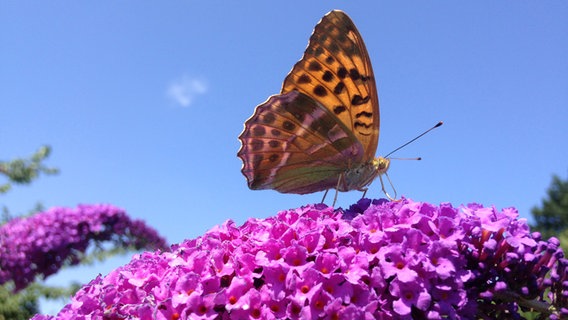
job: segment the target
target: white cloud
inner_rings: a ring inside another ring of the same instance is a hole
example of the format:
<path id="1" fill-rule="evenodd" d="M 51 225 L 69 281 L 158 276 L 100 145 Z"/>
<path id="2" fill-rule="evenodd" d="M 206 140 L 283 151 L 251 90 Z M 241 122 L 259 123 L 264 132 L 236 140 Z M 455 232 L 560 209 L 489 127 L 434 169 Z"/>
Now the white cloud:
<path id="1" fill-rule="evenodd" d="M 183 107 L 188 107 L 193 103 L 194 99 L 197 95 L 203 94 L 207 91 L 207 87 L 204 81 L 197 79 L 185 75 L 180 78 L 173 81 L 168 87 L 166 92 L 167 96 L 175 102 Z"/>

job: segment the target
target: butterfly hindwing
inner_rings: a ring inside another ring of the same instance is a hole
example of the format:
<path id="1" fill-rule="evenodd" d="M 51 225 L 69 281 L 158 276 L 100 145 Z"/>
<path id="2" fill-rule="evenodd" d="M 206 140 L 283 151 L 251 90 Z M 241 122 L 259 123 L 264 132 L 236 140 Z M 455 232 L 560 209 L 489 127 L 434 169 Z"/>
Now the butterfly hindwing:
<path id="1" fill-rule="evenodd" d="M 361 36 L 351 19 L 344 12 L 336 10 L 325 15 L 315 28 L 303 57 L 293 68 L 283 83 L 282 93 L 297 90 L 311 97 L 332 112 L 345 126 L 351 130 L 360 142 L 365 150 L 363 161 L 368 161 L 374 158 L 378 143 L 380 118 L 377 90 L 369 56 Z"/>
<path id="2" fill-rule="evenodd" d="M 256 108 L 253 116 L 246 121 L 243 133 L 239 137 L 243 145 L 237 154 L 244 162 L 242 172 L 246 176 L 251 189 L 274 189 L 281 192 L 303 194 L 335 188 L 339 174 L 346 170 L 352 162 L 361 162 L 364 155 L 363 148 L 351 131 L 326 108 L 305 94 L 295 91 L 287 93 L 270 97 L 267 101 Z"/>

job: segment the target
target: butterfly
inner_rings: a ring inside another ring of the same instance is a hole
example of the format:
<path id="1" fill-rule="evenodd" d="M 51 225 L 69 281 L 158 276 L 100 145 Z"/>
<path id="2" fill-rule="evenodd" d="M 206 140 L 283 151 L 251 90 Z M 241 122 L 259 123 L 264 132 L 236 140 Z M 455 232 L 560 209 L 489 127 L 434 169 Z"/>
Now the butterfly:
<path id="1" fill-rule="evenodd" d="M 242 173 L 246 178 L 250 189 L 273 189 L 283 193 L 305 194 L 332 189 L 342 192 L 356 190 L 366 192 L 367 188 L 376 177 L 380 178 L 383 192 L 392 199 L 385 190 L 381 175 L 386 174 L 390 163 L 389 159 L 375 156 L 378 143 L 380 122 L 378 94 L 370 59 L 361 35 L 347 14 L 337 9 L 326 14 L 315 27 L 303 56 L 294 66 L 285 79 L 280 94 L 269 97 L 267 101 L 257 106 L 252 116 L 246 121 L 244 130 L 240 135 L 241 147 L 237 154 L 243 161 Z"/>

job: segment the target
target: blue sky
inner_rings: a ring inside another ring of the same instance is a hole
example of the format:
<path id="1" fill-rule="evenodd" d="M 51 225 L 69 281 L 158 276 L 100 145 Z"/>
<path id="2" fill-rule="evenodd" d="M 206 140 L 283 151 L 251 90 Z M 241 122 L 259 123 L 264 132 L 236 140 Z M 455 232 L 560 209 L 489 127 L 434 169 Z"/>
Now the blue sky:
<path id="1" fill-rule="evenodd" d="M 166 2 L 0 2 L 0 103 L 2 123 L 0 127 L 0 159 L 6 160 L 33 153 L 41 144 L 50 144 L 54 151 L 47 164 L 61 168 L 61 175 L 42 178 L 30 186 L 16 187 L 0 200 L 14 213 L 26 212 L 39 200 L 46 206 L 75 206 L 80 203 L 110 203 L 126 209 L 132 217 L 146 220 L 172 243 L 195 237 L 229 218 L 241 223 L 249 217 L 267 217 L 281 210 L 321 201 L 321 193 L 303 196 L 249 190 L 240 169 L 238 136 L 255 106 L 280 90 L 283 79 L 302 54 L 315 24 L 331 9 L 342 9 L 351 16 L 365 40 L 376 76 L 381 110 L 381 133 L 377 155 L 386 154 L 441 119 L 445 125 L 395 154 L 399 157 L 423 157 L 422 161 L 392 161 L 389 174 L 398 192 L 414 200 L 434 203 L 449 202 L 455 205 L 473 202 L 499 207 L 517 207 L 523 217 L 530 217 L 530 208 L 540 203 L 553 174 L 568 177 L 568 135 L 568 1 L 485 1 L 465 2 L 443 1 L 271 2 L 172 1 Z M 114 268 L 106 265 L 51 281 L 87 278 Z M 360 192 L 340 193 L 337 206 L 349 206 L 360 198 Z M 368 197 L 383 198 L 378 180 L 367 193 Z"/>

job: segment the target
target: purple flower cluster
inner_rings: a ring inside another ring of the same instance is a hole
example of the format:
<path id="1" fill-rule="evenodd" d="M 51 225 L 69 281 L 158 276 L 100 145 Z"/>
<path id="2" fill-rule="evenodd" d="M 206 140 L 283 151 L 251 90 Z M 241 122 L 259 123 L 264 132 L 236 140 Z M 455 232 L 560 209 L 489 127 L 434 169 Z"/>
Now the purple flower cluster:
<path id="1" fill-rule="evenodd" d="M 421 319 L 519 318 L 519 308 L 546 304 L 551 308 L 540 310 L 552 317 L 566 316 L 567 278 L 567 264 L 555 239 L 545 242 L 531 235 L 526 224 L 512 208 L 500 211 L 475 205 L 454 208 L 448 204 L 437 206 L 404 199 L 398 202 L 363 199 L 346 211 L 336 210 L 320 204 L 280 212 L 274 217 L 263 219 L 250 219 L 240 227 L 230 221 L 207 232 L 201 237 L 174 246 L 172 252 L 144 253 L 135 257 L 130 263 L 115 270 L 105 277 L 98 277 L 82 288 L 56 317 L 37 315 L 34 319 L 196 319 Z"/>
<path id="2" fill-rule="evenodd" d="M 520 311 L 534 310 L 549 316 L 549 319 L 565 319 L 568 315 L 568 260 L 559 246 L 560 242 L 557 238 L 552 238 L 547 241 L 542 240 L 539 233 L 531 233 L 525 219 L 518 219 L 518 212 L 512 208 L 505 209 L 499 212 L 492 208 L 485 208 L 476 204 L 471 204 L 466 208 L 461 208 L 466 215 L 477 217 L 476 223 L 462 225 L 467 235 L 459 246 L 467 261 L 467 268 L 473 272 L 473 276 L 466 284 L 470 296 L 478 299 L 478 308 L 480 313 L 491 319 L 509 319 Z M 556 311 L 548 314 L 551 309 Z"/>
<path id="3" fill-rule="evenodd" d="M 38 213 L 26 218 L 17 218 L 10 221 L 0 227 L 0 285 L 13 280 L 16 291 L 22 289 L 34 281 L 37 276 L 46 277 L 55 273 L 65 264 L 70 265 L 78 264 L 90 244 L 94 242 L 112 241 L 117 245 L 124 248 L 156 250 L 154 249 L 167 249 L 167 245 L 164 239 L 153 229 L 145 225 L 143 221 L 130 219 L 122 209 L 109 205 L 81 205 L 76 208 L 55 207 L 47 211 Z"/>

